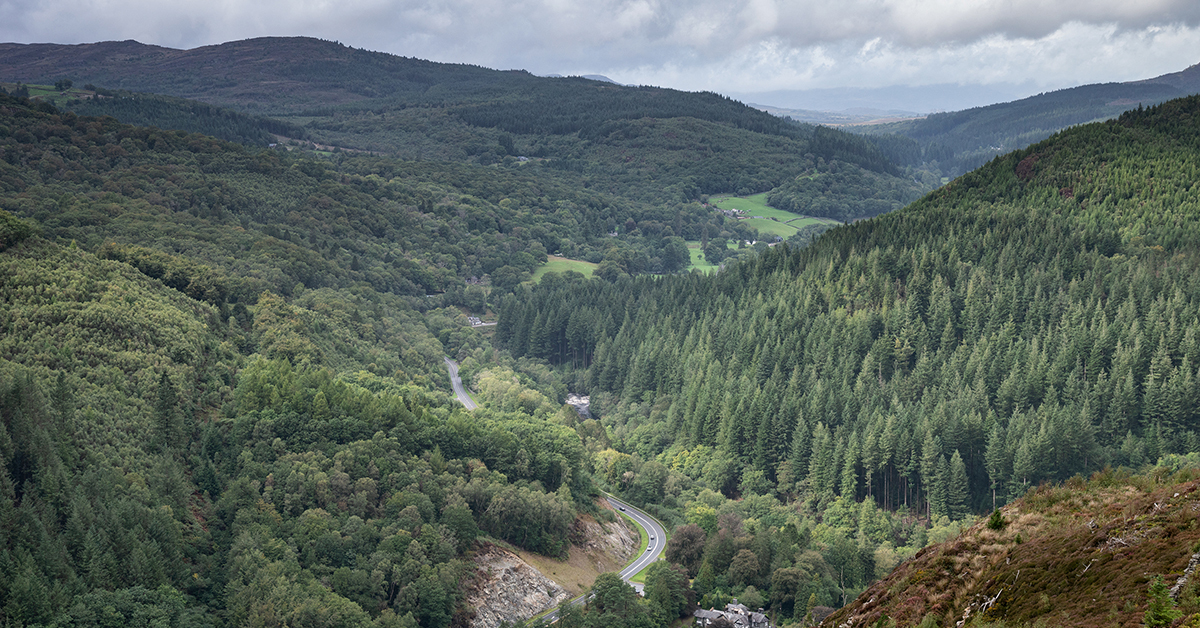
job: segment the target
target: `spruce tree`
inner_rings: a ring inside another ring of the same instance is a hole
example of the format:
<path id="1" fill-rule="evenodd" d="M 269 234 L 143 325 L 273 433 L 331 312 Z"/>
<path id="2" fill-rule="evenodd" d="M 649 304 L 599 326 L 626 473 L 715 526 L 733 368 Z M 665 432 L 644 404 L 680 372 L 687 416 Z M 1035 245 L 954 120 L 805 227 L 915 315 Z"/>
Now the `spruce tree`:
<path id="1" fill-rule="evenodd" d="M 1151 581 L 1148 591 L 1148 596 L 1150 600 L 1149 606 L 1144 615 L 1144 625 L 1148 628 L 1155 628 L 1168 626 L 1184 614 L 1176 608 L 1174 602 L 1169 596 L 1168 588 L 1160 575 L 1156 575 Z"/>
<path id="2" fill-rule="evenodd" d="M 946 489 L 946 506 L 947 512 L 951 519 L 956 520 L 963 518 L 968 514 L 967 503 L 969 496 L 968 480 L 965 465 L 959 452 L 956 448 L 951 459 L 949 469 L 949 477 Z"/>

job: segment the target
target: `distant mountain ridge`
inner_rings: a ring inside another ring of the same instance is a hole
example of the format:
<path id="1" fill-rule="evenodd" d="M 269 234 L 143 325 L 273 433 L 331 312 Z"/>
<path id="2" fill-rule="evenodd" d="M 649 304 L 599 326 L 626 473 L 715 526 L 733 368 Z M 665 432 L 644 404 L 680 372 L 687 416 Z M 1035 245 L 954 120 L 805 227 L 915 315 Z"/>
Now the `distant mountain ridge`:
<path id="1" fill-rule="evenodd" d="M 952 112 L 932 114 L 924 118 L 860 127 L 855 129 L 872 135 L 894 133 L 914 140 L 922 147 L 918 158 L 915 152 L 913 163 L 935 163 L 944 174 L 955 175 L 970 171 L 996 156 L 1025 147 L 1070 126 L 1112 118 L 1139 106 L 1149 106 L 1200 92 L 1200 63 L 1179 72 L 1134 82 L 1092 84 L 1042 93 L 1022 99 Z"/>
<path id="2" fill-rule="evenodd" d="M 904 176 L 875 143 L 853 135 L 784 120 L 715 93 L 618 85 L 602 77 L 540 78 L 522 70 L 499 71 L 476 66 L 440 63 L 362 50 L 320 39 L 267 37 L 179 51 L 130 41 L 75 45 L 39 44 L 0 44 L 0 80 L 47 84 L 69 79 L 75 84 L 185 98 L 279 120 L 300 132 L 271 132 L 285 136 L 279 142 L 304 139 L 305 144 L 365 151 L 406 159 L 467 162 L 487 166 L 501 164 L 581 178 L 579 185 L 643 201 L 676 203 L 699 201 L 706 194 L 767 192 L 836 161 L 850 168 L 832 167 L 843 178 L 868 180 L 848 197 L 825 203 L 805 189 L 788 197 L 806 213 L 845 220 L 894 209 L 932 187 L 932 181 Z M 144 124 L 182 118 L 167 112 L 150 119 L 148 104 L 122 120 Z"/>
<path id="3" fill-rule="evenodd" d="M 1200 92 L 1200 62 L 1181 71 L 1167 74 L 1157 77 L 1140 81 L 1135 81 L 1127 84 L 1167 84 L 1179 89 L 1190 93 L 1195 92 Z"/>
<path id="4" fill-rule="evenodd" d="M 524 72 L 500 72 L 476 66 L 439 63 L 356 49 L 335 42 L 303 37 L 264 37 L 182 50 L 140 43 L 132 40 L 71 45 L 53 44 L 0 44 L 0 76 L 19 82 L 52 82 L 61 78 L 94 83 L 105 87 L 159 93 L 219 104 L 288 109 L 318 105 L 335 105 L 383 96 L 414 95 L 435 82 L 430 72 L 437 72 L 441 81 L 460 82 L 495 80 L 498 76 L 536 78 Z"/>

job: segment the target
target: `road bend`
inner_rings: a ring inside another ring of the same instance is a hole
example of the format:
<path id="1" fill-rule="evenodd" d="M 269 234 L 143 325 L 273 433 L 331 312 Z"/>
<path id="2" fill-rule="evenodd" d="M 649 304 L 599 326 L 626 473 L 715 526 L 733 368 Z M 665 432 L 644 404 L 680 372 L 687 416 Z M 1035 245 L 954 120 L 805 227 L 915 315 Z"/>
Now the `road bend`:
<path id="1" fill-rule="evenodd" d="M 631 582 L 630 579 L 661 557 L 665 548 L 666 538 L 666 531 L 659 522 L 643 511 L 610 495 L 606 495 L 606 499 L 611 506 L 626 515 L 645 531 L 649 540 L 647 548 L 623 569 L 619 573 L 621 578 L 641 594 L 643 586 L 639 583 Z M 558 619 L 558 610 L 556 609 L 544 616 L 544 620 L 548 623 L 555 623 Z M 586 600 L 588 594 L 584 594 L 570 601 L 570 605 L 577 606 L 582 605 Z"/>

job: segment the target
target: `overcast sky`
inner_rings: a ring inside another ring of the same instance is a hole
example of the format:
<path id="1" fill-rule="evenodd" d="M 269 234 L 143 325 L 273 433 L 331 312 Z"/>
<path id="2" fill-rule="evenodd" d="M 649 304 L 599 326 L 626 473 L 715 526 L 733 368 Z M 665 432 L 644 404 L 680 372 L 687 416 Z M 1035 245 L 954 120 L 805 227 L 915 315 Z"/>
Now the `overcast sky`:
<path id="1" fill-rule="evenodd" d="M 119 0 L 0 0 L 0 41 L 74 43 L 129 39 L 181 49 L 259 36 L 305 35 L 334 40 L 356 47 L 439 61 L 471 63 L 499 69 L 526 69 L 537 74 L 604 74 L 619 82 L 721 92 L 746 98 L 755 93 L 821 89 L 961 85 L 963 92 L 1018 96 L 1081 84 L 1146 78 L 1181 70 L 1200 61 L 1200 0 L 631 0 Z"/>

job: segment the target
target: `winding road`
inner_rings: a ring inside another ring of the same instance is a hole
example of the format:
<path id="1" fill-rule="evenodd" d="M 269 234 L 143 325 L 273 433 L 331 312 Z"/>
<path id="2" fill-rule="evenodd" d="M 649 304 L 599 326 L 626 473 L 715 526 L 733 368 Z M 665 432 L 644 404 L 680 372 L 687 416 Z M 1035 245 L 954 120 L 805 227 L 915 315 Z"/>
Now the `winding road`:
<path id="1" fill-rule="evenodd" d="M 631 578 L 660 558 L 665 548 L 666 531 L 661 524 L 643 511 L 627 503 L 606 494 L 606 498 L 611 506 L 625 514 L 644 530 L 649 538 L 648 547 L 628 565 L 619 572 L 620 577 L 641 594 L 643 585 L 639 583 L 631 582 Z M 556 609 L 544 616 L 545 623 L 555 623 L 558 618 L 558 610 Z M 589 594 L 584 594 L 570 601 L 571 606 L 582 606 Z"/>
<path id="2" fill-rule="evenodd" d="M 643 586 L 639 583 L 631 582 L 630 579 L 661 557 L 665 548 L 666 532 L 660 523 L 643 511 L 606 493 L 606 498 L 610 506 L 629 517 L 637 525 L 644 530 L 649 540 L 647 548 L 634 558 L 635 559 L 619 572 L 620 577 L 641 594 Z M 457 398 L 467 409 L 472 410 L 477 407 L 466 392 L 458 373 L 459 365 L 448 357 L 443 358 L 448 369 L 454 392 Z M 558 618 L 558 610 L 556 609 L 544 616 L 546 623 L 554 623 Z M 585 602 L 587 593 L 570 601 L 570 604 L 578 606 Z"/>
<path id="3" fill-rule="evenodd" d="M 660 558 L 665 548 L 666 531 L 661 524 L 644 512 L 628 504 L 610 496 L 606 496 L 608 502 L 615 508 L 623 512 L 639 526 L 645 530 L 649 538 L 647 549 L 624 569 L 618 574 L 641 594 L 642 584 L 629 582 L 629 579 Z"/>
<path id="4" fill-rule="evenodd" d="M 459 366 L 456 362 L 447 357 L 444 357 L 450 376 L 451 381 L 454 392 L 458 400 L 469 410 L 475 410 L 477 406 L 467 393 L 458 374 Z"/>

